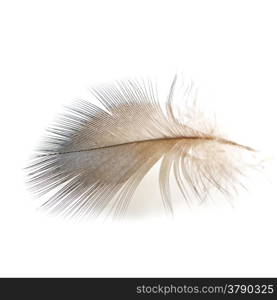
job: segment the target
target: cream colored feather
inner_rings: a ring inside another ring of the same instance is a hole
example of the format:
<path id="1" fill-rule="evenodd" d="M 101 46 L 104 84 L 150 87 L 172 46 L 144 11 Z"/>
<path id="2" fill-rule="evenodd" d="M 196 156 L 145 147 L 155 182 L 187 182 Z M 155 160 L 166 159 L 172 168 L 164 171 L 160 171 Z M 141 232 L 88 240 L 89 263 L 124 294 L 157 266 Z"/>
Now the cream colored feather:
<path id="1" fill-rule="evenodd" d="M 217 133 L 217 129 L 202 118 L 194 105 L 187 107 L 180 120 L 173 103 L 177 77 L 175 77 L 172 84 L 164 106 L 159 101 L 156 90 L 151 82 L 124 81 L 94 89 L 93 93 L 105 108 L 103 109 L 87 101 L 78 101 L 50 128 L 43 145 L 39 150 L 29 167 L 29 181 L 32 191 L 39 196 L 49 193 L 53 195 L 42 205 L 48 210 L 58 214 L 77 217 L 90 216 L 97 216 L 102 213 L 108 208 L 116 216 L 125 215 L 130 202 L 138 185 L 146 174 L 157 162 L 161 161 L 159 176 L 160 189 L 165 209 L 171 213 L 175 212 L 170 191 L 170 178 L 174 178 L 185 200 L 189 202 L 205 200 L 211 190 L 216 189 L 225 194 L 229 194 L 232 188 L 240 181 L 240 177 L 248 166 L 242 159 L 243 154 L 255 151 L 250 148 L 228 140 Z"/>

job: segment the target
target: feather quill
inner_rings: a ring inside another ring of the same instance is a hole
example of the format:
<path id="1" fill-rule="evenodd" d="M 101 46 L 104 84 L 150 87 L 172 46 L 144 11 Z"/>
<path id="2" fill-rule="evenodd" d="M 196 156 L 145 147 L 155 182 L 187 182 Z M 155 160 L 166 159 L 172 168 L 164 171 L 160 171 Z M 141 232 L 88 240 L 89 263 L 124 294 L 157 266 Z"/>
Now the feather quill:
<path id="1" fill-rule="evenodd" d="M 195 200 L 204 201 L 213 188 L 227 195 L 235 186 L 247 165 L 242 160 L 243 153 L 255 152 L 251 148 L 226 139 L 219 134 L 216 127 L 201 119 L 200 114 L 195 105 L 186 108 L 181 120 L 177 115 L 174 105 L 174 99 L 177 77 L 175 76 L 164 105 L 159 101 L 156 87 L 149 81 L 128 80 L 92 89 L 93 94 L 102 104 L 102 108 L 84 100 L 77 101 L 69 108 L 48 131 L 43 143 L 28 167 L 28 176 L 31 191 L 37 195 L 52 194 L 42 207 L 56 214 L 81 218 L 85 216 L 98 216 L 107 209 L 117 217 L 124 216 L 137 187 L 146 174 L 157 162 L 161 161 L 159 176 L 160 191 L 165 209 L 172 215 L 174 211 L 170 189 L 170 176 L 174 177 L 184 199 L 188 202 Z"/>

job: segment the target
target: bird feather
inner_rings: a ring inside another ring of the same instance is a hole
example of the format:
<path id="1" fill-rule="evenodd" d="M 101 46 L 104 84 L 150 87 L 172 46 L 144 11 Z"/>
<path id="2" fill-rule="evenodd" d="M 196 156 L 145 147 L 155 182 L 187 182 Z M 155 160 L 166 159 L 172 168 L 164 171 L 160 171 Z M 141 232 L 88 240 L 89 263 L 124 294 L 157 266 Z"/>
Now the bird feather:
<path id="1" fill-rule="evenodd" d="M 173 215 L 174 209 L 170 186 L 171 177 L 175 178 L 178 187 L 185 200 L 190 203 L 195 200 L 204 201 L 213 188 L 228 196 L 231 188 L 235 186 L 247 165 L 242 160 L 243 153 L 255 152 L 251 148 L 226 139 L 219 134 L 216 127 L 204 120 L 194 104 L 185 108 L 181 118 L 177 115 L 174 103 L 177 77 L 175 76 L 164 104 L 159 99 L 157 89 L 151 81 L 125 80 L 91 89 L 103 107 L 84 100 L 76 101 L 48 130 L 43 142 L 28 167 L 28 181 L 32 192 L 37 195 L 52 194 L 43 204 L 43 208 L 56 214 L 79 217 L 98 216 L 108 209 L 116 217 L 124 216 L 139 184 L 151 168 L 160 160 L 159 182 L 162 199 L 165 210 Z"/>

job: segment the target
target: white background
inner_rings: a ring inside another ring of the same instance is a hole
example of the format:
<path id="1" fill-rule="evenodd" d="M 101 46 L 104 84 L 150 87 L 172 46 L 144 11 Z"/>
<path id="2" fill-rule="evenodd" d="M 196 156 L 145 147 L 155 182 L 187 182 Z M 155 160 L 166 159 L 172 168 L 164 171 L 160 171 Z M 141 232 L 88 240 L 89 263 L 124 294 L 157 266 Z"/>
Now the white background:
<path id="1" fill-rule="evenodd" d="M 233 276 L 277 276 L 276 241 L 276 184 L 275 175 L 277 76 L 277 1 L 235 1 L 187 1 L 183 0 L 95 1 L 0 1 L 0 39 L 1 159 L 0 243 L 0 276 Z M 266 161 L 263 175 L 254 179 L 247 192 L 239 194 L 235 207 L 219 206 L 192 209 L 185 212 L 184 217 L 173 222 L 158 218 L 143 218 L 117 224 L 87 223 L 76 224 L 48 217 L 36 211 L 36 203 L 26 189 L 24 167 L 45 128 L 64 105 L 78 98 L 90 100 L 91 96 L 87 89 L 92 85 L 123 78 L 173 76 L 175 72 L 181 73 L 185 78 L 193 80 L 199 89 L 199 97 L 207 107 L 215 108 L 219 120 L 231 137 L 260 150 Z"/>

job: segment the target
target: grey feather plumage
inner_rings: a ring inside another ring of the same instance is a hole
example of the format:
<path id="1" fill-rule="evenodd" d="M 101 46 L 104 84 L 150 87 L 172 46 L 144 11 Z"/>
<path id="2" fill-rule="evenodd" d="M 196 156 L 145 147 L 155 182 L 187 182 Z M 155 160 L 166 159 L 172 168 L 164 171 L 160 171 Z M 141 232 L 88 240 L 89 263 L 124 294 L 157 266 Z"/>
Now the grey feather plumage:
<path id="1" fill-rule="evenodd" d="M 93 93 L 103 106 L 103 109 L 87 101 L 78 101 L 71 106 L 48 131 L 43 143 L 30 164 L 28 177 L 31 191 L 37 195 L 55 193 L 42 205 L 45 209 L 61 215 L 78 217 L 89 216 L 98 216 L 108 208 L 116 216 L 126 215 L 129 204 L 140 182 L 147 173 L 157 162 L 161 161 L 159 176 L 161 194 L 165 209 L 171 213 L 175 212 L 170 191 L 170 179 L 174 178 L 185 200 L 189 202 L 196 200 L 203 201 L 212 190 L 216 189 L 225 194 L 229 194 L 231 189 L 235 187 L 247 166 L 242 159 L 242 154 L 254 152 L 254 150 L 226 139 L 219 134 L 216 127 L 202 120 L 199 112 L 194 105 L 187 107 L 181 118 L 177 116 L 174 100 L 174 96 L 177 78 L 175 77 L 164 105 L 159 101 L 156 88 L 151 82 L 129 80 L 93 89 Z"/>

